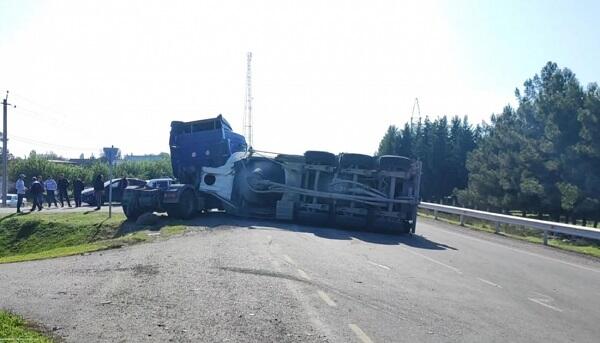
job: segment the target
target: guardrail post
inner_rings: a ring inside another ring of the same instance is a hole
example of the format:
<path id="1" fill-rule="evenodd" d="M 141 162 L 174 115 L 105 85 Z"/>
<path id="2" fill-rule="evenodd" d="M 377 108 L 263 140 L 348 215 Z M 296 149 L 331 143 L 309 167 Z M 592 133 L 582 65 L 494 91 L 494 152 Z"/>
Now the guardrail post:
<path id="1" fill-rule="evenodd" d="M 543 233 L 543 243 L 544 245 L 548 245 L 548 230 L 544 230 Z"/>
<path id="2" fill-rule="evenodd" d="M 438 210 L 434 210 L 434 219 L 437 220 L 438 220 Z"/>
<path id="3" fill-rule="evenodd" d="M 495 232 L 497 235 L 500 231 L 500 222 L 495 222 Z"/>
<path id="4" fill-rule="evenodd" d="M 465 217 L 464 214 L 460 214 L 460 226 L 464 226 L 465 221 Z"/>

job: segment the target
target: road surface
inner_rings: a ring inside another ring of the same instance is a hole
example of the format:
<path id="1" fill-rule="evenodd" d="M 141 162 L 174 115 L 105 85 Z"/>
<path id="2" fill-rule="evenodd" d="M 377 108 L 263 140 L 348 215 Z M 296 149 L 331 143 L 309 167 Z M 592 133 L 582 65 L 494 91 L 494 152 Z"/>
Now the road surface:
<path id="1" fill-rule="evenodd" d="M 416 236 L 391 236 L 277 223 L 249 221 L 214 214 L 193 220 L 192 231 L 180 237 L 126 248 L 52 260 L 0 265 L 0 308 L 8 309 L 44 325 L 68 342 L 409 342 L 598 342 L 600 335 L 600 265 L 598 260 L 420 218 Z"/>

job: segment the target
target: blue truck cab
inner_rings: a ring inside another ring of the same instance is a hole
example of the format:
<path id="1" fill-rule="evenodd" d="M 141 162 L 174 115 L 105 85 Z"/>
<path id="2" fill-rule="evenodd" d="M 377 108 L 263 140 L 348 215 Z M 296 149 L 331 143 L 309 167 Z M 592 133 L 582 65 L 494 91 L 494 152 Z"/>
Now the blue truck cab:
<path id="1" fill-rule="evenodd" d="M 220 115 L 215 118 L 187 122 L 175 121 L 171 122 L 171 129 L 169 142 L 171 155 L 171 159 L 174 176 L 182 183 L 198 186 L 202 167 L 218 167 L 224 164 L 233 153 L 247 151 L 247 145 L 244 137 L 232 131 L 230 124 Z"/>

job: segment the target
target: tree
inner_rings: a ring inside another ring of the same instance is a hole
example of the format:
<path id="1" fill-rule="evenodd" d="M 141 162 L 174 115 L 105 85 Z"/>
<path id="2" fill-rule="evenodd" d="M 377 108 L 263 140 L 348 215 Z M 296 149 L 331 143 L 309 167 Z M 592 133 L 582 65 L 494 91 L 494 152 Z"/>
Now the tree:
<path id="1" fill-rule="evenodd" d="M 562 214 L 573 222 L 578 217 L 597 219 L 600 212 L 599 203 L 600 179 L 598 175 L 600 156 L 598 148 L 600 140 L 600 98 L 597 86 L 593 83 L 585 91 L 572 72 L 568 68 L 559 69 L 556 63 L 548 62 L 542 69 L 539 75 L 525 81 L 522 95 L 518 88 L 515 92 L 519 105 L 516 110 L 506 107 L 502 114 L 492 117 L 492 122 L 467 161 L 469 176 L 467 189 L 459 192 L 459 200 L 466 205 L 490 207 L 505 211 L 517 209 L 552 215 L 557 221 Z"/>
<path id="2" fill-rule="evenodd" d="M 467 178 L 465 165 L 468 152 L 475 148 L 480 129 L 479 126 L 473 128 L 466 117 L 462 120 L 454 118 L 450 127 L 447 117 L 443 116 L 431 121 L 427 116 L 423 121 L 420 117 L 417 123 L 405 123 L 401 131 L 394 126 L 390 126 L 379 144 L 378 155 L 392 154 L 408 157 L 422 161 L 423 165 L 421 180 L 421 195 L 423 199 L 430 201 L 437 201 L 453 194 L 453 189 L 465 187 Z"/>
<path id="3" fill-rule="evenodd" d="M 395 153 L 396 149 L 396 142 L 398 134 L 397 128 L 393 125 L 391 125 L 382 139 L 379 145 L 379 148 L 377 154 L 380 155 L 391 155 Z"/>

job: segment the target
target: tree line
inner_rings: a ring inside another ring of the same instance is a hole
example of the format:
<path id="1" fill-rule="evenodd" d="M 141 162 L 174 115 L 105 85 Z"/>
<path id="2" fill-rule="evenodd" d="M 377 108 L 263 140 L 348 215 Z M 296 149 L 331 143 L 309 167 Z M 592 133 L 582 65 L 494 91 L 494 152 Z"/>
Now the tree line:
<path id="1" fill-rule="evenodd" d="M 20 174 L 26 175 L 26 184 L 30 183 L 33 176 L 41 176 L 44 180 L 50 176 L 57 178 L 59 174 L 64 174 L 67 179 L 71 182 L 79 177 L 87 186 L 91 186 L 94 178 L 97 174 L 102 174 L 105 180 L 108 180 L 109 174 L 109 166 L 105 159 L 97 159 L 86 165 L 75 165 L 52 162 L 48 155 L 37 155 L 34 151 L 26 158 L 16 158 L 9 161 L 8 165 L 9 191 L 14 191 L 14 183 Z M 149 179 L 165 177 L 173 177 L 172 167 L 168 153 L 159 160 L 151 161 L 121 161 L 113 167 L 113 178 L 127 177 L 145 179 Z"/>
<path id="2" fill-rule="evenodd" d="M 465 117 L 461 122 L 455 117 L 448 126 L 446 117 L 413 125 L 407 123 L 401 132 L 392 125 L 381 140 L 378 154 L 397 154 L 420 159 L 424 166 L 422 181 L 422 199 L 428 201 L 435 201 L 448 196 L 455 196 L 459 205 L 498 212 L 521 211 L 523 215 L 532 214 L 542 218 L 575 223 L 579 220 L 585 225 L 591 220 L 595 226 L 600 218 L 600 90 L 595 82 L 583 87 L 569 68 L 559 68 L 556 63 L 549 62 L 534 77 L 525 81 L 522 90 L 516 89 L 515 94 L 517 101 L 516 108 L 507 105 L 501 113 L 492 116 L 490 123 L 475 126 L 469 125 Z"/>
<path id="3" fill-rule="evenodd" d="M 393 125 L 389 127 L 381 141 L 377 153 L 379 155 L 398 155 L 420 160 L 422 164 L 421 187 L 421 196 L 424 200 L 438 202 L 444 198 L 452 195 L 454 190 L 466 187 L 467 181 L 466 156 L 476 147 L 481 135 L 481 127 L 471 125 L 466 117 L 462 118 L 455 116 L 448 121 L 447 115 L 431 121 L 427 116 L 423 119 L 419 118 L 416 123 L 406 123 L 401 130 Z"/>

